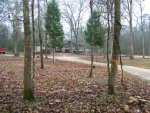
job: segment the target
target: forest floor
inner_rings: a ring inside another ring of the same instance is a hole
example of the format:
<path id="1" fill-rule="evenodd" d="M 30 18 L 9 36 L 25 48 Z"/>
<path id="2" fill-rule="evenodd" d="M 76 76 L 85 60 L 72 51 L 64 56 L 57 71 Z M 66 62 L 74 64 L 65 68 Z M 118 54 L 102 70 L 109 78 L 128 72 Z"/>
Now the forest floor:
<path id="1" fill-rule="evenodd" d="M 112 96 L 108 95 L 107 92 L 108 85 L 107 84 L 107 71 L 105 67 L 100 66 L 96 66 L 94 69 L 93 78 L 87 78 L 89 71 L 89 65 L 72 62 L 62 61 L 56 60 L 55 64 L 52 63 L 52 60 L 48 59 L 49 60 L 44 60 L 45 67 L 44 71 L 40 69 L 40 61 L 37 57 L 36 62 L 35 89 L 35 101 L 31 102 L 23 100 L 22 94 L 23 90 L 23 58 L 17 57 L 19 58 L 11 57 L 2 57 L 1 55 L 0 60 L 0 112 L 3 113 L 61 113 L 106 113 L 122 113 L 126 112 L 133 113 L 150 113 L 150 82 L 148 81 L 141 80 L 135 77 L 128 74 L 124 74 L 124 89 L 120 82 L 121 76 L 119 75 L 117 76 L 116 85 L 116 94 Z"/>

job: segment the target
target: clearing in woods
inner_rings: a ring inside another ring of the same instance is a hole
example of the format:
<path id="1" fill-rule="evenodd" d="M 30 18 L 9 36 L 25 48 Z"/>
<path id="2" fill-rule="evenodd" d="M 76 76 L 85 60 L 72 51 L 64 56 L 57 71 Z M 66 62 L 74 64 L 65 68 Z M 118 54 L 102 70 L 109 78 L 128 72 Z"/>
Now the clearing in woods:
<path id="1" fill-rule="evenodd" d="M 59 112 L 65 113 L 72 112 L 70 113 L 83 112 L 96 112 L 117 113 L 115 112 L 122 113 L 128 111 L 132 113 L 137 112 L 150 112 L 150 104 L 148 103 L 150 99 L 150 86 L 149 82 L 133 77 L 125 73 L 124 81 L 125 85 L 125 91 L 120 82 L 120 76 L 117 76 L 116 89 L 116 96 L 111 96 L 107 95 L 107 72 L 106 68 L 101 66 L 97 66 L 94 69 L 94 78 L 87 78 L 89 71 L 89 65 L 78 63 L 73 62 L 61 61 L 57 60 L 55 65 L 51 62 L 53 61 L 49 59 L 44 61 L 45 65 L 45 69 L 43 70 L 40 69 L 40 60 L 38 57 L 36 60 L 36 64 L 35 87 L 35 102 L 24 101 L 22 97 L 23 85 L 23 58 L 7 57 L 0 57 L 0 112 L 5 113 L 13 112 L 23 113 L 21 112 L 36 113 L 45 113 L 50 112 L 61 113 Z M 131 98 L 137 98 L 144 99 L 146 102 L 135 101 Z"/>

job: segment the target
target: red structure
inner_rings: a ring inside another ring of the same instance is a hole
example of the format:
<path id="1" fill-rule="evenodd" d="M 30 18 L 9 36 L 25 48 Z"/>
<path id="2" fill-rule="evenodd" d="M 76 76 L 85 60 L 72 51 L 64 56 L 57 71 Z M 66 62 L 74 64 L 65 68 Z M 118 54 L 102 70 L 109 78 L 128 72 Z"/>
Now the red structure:
<path id="1" fill-rule="evenodd" d="M 0 48 L 0 53 L 1 53 L 5 54 L 7 50 L 7 48 Z"/>

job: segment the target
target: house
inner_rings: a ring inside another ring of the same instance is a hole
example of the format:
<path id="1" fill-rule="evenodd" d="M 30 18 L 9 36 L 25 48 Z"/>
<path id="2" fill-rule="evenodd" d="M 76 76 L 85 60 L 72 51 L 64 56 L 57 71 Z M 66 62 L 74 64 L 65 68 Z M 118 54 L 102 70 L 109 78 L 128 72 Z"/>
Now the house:
<path id="1" fill-rule="evenodd" d="M 69 39 L 69 41 L 67 41 L 64 43 L 64 47 L 62 48 L 62 52 L 65 53 L 71 53 L 73 50 L 73 53 L 77 53 L 77 49 L 76 50 L 77 46 L 77 43 L 73 41 L 72 43 Z M 79 51 L 78 52 L 80 53 L 84 53 L 85 49 L 85 45 L 84 45 L 80 43 L 78 43 Z"/>
<path id="2" fill-rule="evenodd" d="M 40 45 L 36 45 L 35 48 L 35 53 L 40 53 Z M 42 50 L 45 51 L 45 45 L 42 45 Z"/>
<path id="3" fill-rule="evenodd" d="M 69 40 L 67 41 L 65 41 L 64 46 L 61 48 L 58 47 L 54 50 L 58 53 L 72 53 L 72 52 L 77 54 L 78 53 L 84 53 L 85 51 L 85 45 L 84 45 L 80 43 L 78 43 L 79 51 L 77 51 L 77 43 L 76 42 L 72 42 Z M 36 45 L 35 50 L 36 53 L 40 53 L 40 46 L 38 45 Z M 42 49 L 44 53 L 45 51 L 45 45 L 43 43 Z"/>

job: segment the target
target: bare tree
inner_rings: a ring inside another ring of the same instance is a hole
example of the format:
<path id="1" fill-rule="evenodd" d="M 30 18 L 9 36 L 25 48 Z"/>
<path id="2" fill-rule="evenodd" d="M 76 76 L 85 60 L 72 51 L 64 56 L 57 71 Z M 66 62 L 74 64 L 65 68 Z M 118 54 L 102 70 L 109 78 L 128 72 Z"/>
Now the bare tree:
<path id="1" fill-rule="evenodd" d="M 132 25 L 133 15 L 132 17 L 133 13 L 133 1 L 131 0 L 126 0 L 128 1 L 124 1 L 123 4 L 123 8 L 125 12 L 127 15 L 124 15 L 124 18 L 129 22 L 130 34 L 130 59 L 134 59 L 134 48 L 133 44 L 134 46 L 133 41 L 133 30 Z"/>
<path id="2" fill-rule="evenodd" d="M 131 50 L 131 54 L 130 59 L 134 59 L 134 52 L 133 39 L 133 34 L 132 21 L 132 8 L 133 10 L 132 6 L 133 8 L 132 4 L 132 0 L 128 1 L 130 2 L 130 8 L 129 12 L 130 18 L 130 42 Z"/>
<path id="3" fill-rule="evenodd" d="M 21 32 L 23 20 L 22 7 L 22 0 L 4 0 L 4 4 L 3 2 L 4 7 L 2 12 L 2 16 L 0 13 L 0 22 L 7 22 L 9 26 L 11 23 L 12 27 L 12 35 L 11 35 L 13 39 L 12 47 L 13 47 L 12 51 L 13 51 L 14 56 L 19 56 L 19 41 L 21 37 Z"/>
<path id="4" fill-rule="evenodd" d="M 140 15 L 141 25 L 141 29 L 142 35 L 141 33 L 142 40 L 143 50 L 142 48 L 143 52 L 143 58 L 145 58 L 145 40 L 144 31 L 143 18 L 143 12 L 144 8 L 142 4 L 142 2 L 143 1 L 139 0 L 137 1 L 140 7 Z"/>
<path id="5" fill-rule="evenodd" d="M 91 35 L 92 40 L 91 49 L 91 65 L 89 77 L 92 77 L 93 73 L 93 66 L 94 54 L 93 56 L 94 50 L 94 36 L 93 35 L 94 35 L 93 22 L 93 0 L 90 0 L 90 4 L 91 16 L 92 32 L 91 30 L 92 34 L 92 37 Z"/>
<path id="6" fill-rule="evenodd" d="M 107 0 L 107 13 L 108 11 L 107 16 L 107 23 L 108 21 L 107 25 L 108 23 L 107 30 L 107 66 L 108 76 L 110 76 L 110 71 L 109 58 L 109 42 L 111 29 L 110 28 L 110 12 L 109 14 L 110 10 L 110 0 Z"/>
<path id="7" fill-rule="evenodd" d="M 12 0 L 7 0 L 3 2 L 2 6 L 6 6 L 4 7 L 3 8 L 2 13 L 0 15 L 0 21 L 3 22 L 8 21 L 6 22 L 10 21 L 8 22 L 12 23 L 13 29 L 13 33 L 14 49 L 14 54 L 15 56 L 19 56 L 18 49 L 19 32 L 20 31 L 19 27 L 20 29 L 20 22 L 22 21 L 21 18 L 22 20 L 22 15 L 20 15 L 20 12 L 23 10 L 20 10 L 22 7 L 21 3 L 22 4 L 20 0 L 10 1 Z"/>
<path id="8" fill-rule="evenodd" d="M 101 13 L 105 13 L 103 14 L 107 17 L 105 18 L 104 16 L 104 19 L 107 19 L 107 38 L 106 42 L 107 40 L 106 45 L 107 50 L 106 48 L 107 54 L 107 65 L 108 77 L 110 74 L 110 68 L 109 61 L 110 63 L 109 53 L 109 49 L 110 51 L 111 57 L 112 55 L 113 40 L 114 32 L 113 34 L 114 30 L 113 28 L 114 22 L 114 8 L 113 10 L 114 6 L 114 0 L 98 0 L 98 1 L 100 8 L 103 4 L 103 8 L 101 9 L 105 10 Z"/>
<path id="9" fill-rule="evenodd" d="M 0 21 L 1 23 L 5 21 L 9 20 L 10 16 L 10 14 L 15 15 L 15 2 L 14 1 L 6 0 L 4 1 L 0 1 Z"/>
<path id="10" fill-rule="evenodd" d="M 65 6 L 63 14 L 63 18 L 68 25 L 69 23 L 70 29 L 70 31 L 72 35 L 71 36 L 71 41 L 73 41 L 73 36 L 74 36 L 76 43 L 76 49 L 78 53 L 79 51 L 79 43 L 78 45 L 79 41 L 78 37 L 79 35 L 79 30 L 81 29 L 79 29 L 82 24 L 83 16 L 84 15 L 83 12 L 85 11 L 86 5 L 87 0 L 79 0 L 79 1 L 78 5 L 72 3 L 75 3 L 73 2 L 71 3 L 67 2 L 69 3 L 64 2 L 64 6 Z"/>
<path id="11" fill-rule="evenodd" d="M 45 58 L 48 59 L 48 36 L 46 32 L 45 33 Z"/>
<path id="12" fill-rule="evenodd" d="M 41 28 L 40 22 L 41 24 L 40 17 L 40 1 L 38 0 L 38 28 L 39 34 L 40 48 L 40 53 L 41 65 L 41 69 L 44 69 L 43 58 L 43 50 L 42 47 L 43 49 L 42 41 Z"/>
<path id="13" fill-rule="evenodd" d="M 34 98 L 34 90 L 32 77 L 31 68 L 31 45 L 30 40 L 31 36 L 30 29 L 29 11 L 29 4 L 28 2 L 30 1 L 26 0 L 23 0 L 23 8 L 24 24 L 24 42 L 25 40 L 24 44 L 25 43 L 24 47 L 25 45 L 24 49 L 25 47 L 24 62 L 24 85 L 23 94 L 23 98 L 29 100 L 33 100 Z"/>
<path id="14" fill-rule="evenodd" d="M 48 41 L 47 43 L 48 39 L 48 35 L 46 31 L 45 32 L 45 58 L 47 59 L 48 58 L 47 53 L 48 55 Z M 48 4 L 47 0 L 45 0 L 44 3 L 45 8 L 47 8 Z M 45 17 L 46 19 L 46 16 Z"/>
<path id="15" fill-rule="evenodd" d="M 121 30 L 120 15 L 120 0 L 115 0 L 115 18 L 114 29 L 114 33 L 113 46 L 113 50 L 111 64 L 111 73 L 108 78 L 108 93 L 111 94 L 115 94 L 115 85 L 116 77 L 118 69 L 118 62 L 119 46 L 120 30 Z"/>
<path id="16" fill-rule="evenodd" d="M 33 60 L 32 62 L 33 68 L 33 79 L 35 75 L 35 28 L 34 15 L 34 2 L 36 1 L 32 0 L 31 6 L 31 10 L 32 14 L 31 13 L 32 21 L 32 46 L 33 54 L 32 52 L 33 56 Z"/>
<path id="17" fill-rule="evenodd" d="M 108 53 L 106 54 L 109 54 L 108 50 L 109 52 L 110 50 L 110 56 L 112 56 L 113 41 L 113 39 L 114 33 L 113 35 L 114 31 L 114 27 L 113 29 L 114 23 L 114 0 L 96 0 L 95 2 L 97 3 L 95 3 L 97 8 L 100 12 L 101 13 L 104 20 L 105 22 L 106 20 L 106 24 L 109 24 L 108 27 L 110 27 L 107 32 L 109 31 L 109 39 L 107 36 L 107 46 L 106 44 L 107 48 L 106 50 Z M 109 59 L 108 56 L 107 59 Z M 108 22 L 109 20 L 109 23 Z"/>
<path id="18" fill-rule="evenodd" d="M 18 9 L 19 5 L 18 7 L 18 1 L 16 0 L 15 3 L 16 12 L 15 17 L 15 31 L 14 44 L 14 54 L 15 56 L 19 56 L 18 50 L 18 46 L 19 32 L 19 27 L 18 14 L 19 13 Z"/>
<path id="19" fill-rule="evenodd" d="M 145 58 L 145 40 L 144 27 L 144 19 L 143 10 L 144 12 L 143 0 L 136 0 L 136 1 L 139 6 L 139 8 L 140 12 L 139 10 L 140 14 L 140 18 L 136 16 L 137 20 L 136 20 L 138 25 L 140 26 L 141 31 L 142 45 L 142 50 L 143 58 Z M 139 21 L 140 21 L 140 22 L 139 23 Z"/>

